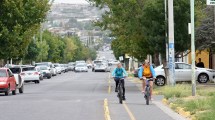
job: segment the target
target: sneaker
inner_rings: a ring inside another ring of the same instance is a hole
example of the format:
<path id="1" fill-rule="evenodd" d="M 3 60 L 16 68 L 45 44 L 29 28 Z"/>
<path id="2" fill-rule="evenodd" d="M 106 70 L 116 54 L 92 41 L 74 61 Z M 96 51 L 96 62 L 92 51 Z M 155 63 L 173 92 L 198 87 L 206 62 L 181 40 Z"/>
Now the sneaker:
<path id="1" fill-rule="evenodd" d="M 123 96 L 122 100 L 126 100 L 125 96 Z"/>

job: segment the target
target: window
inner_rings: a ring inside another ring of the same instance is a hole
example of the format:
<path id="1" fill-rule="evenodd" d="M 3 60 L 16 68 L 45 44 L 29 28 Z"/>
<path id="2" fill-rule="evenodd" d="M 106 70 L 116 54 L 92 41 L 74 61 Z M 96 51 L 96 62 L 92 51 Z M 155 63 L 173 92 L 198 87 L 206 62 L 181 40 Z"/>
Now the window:
<path id="1" fill-rule="evenodd" d="M 10 68 L 10 70 L 11 70 L 13 74 L 18 74 L 22 71 L 21 70 L 20 68 Z"/>
<path id="2" fill-rule="evenodd" d="M 27 68 L 23 68 L 23 71 L 36 71 L 35 67 L 25 67 Z"/>
<path id="3" fill-rule="evenodd" d="M 7 77 L 7 74 L 5 70 L 0 70 L 0 77 Z"/>
<path id="4" fill-rule="evenodd" d="M 175 69 L 191 69 L 191 65 L 180 63 L 178 65 L 177 63 Z"/>

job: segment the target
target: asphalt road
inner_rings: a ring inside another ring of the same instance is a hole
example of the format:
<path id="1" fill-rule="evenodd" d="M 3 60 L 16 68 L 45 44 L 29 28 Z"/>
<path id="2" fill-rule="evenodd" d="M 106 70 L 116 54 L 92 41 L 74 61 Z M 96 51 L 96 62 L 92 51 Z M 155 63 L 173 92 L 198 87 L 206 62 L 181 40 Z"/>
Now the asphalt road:
<path id="1" fill-rule="evenodd" d="M 57 76 L 50 79 L 43 80 L 40 84 L 28 83 L 25 84 L 25 89 L 24 94 L 20 94 L 14 95 L 4 96 L 4 94 L 0 94 L 0 120 L 104 120 L 106 115 L 104 111 L 104 99 L 107 98 L 108 102 L 109 113 L 111 120 L 173 120 L 173 117 L 171 117 L 167 114 L 166 110 L 162 110 L 156 103 L 151 102 L 149 106 L 145 105 L 145 101 L 143 96 L 135 83 L 131 82 L 129 78 L 126 81 L 126 97 L 127 99 L 124 104 L 119 104 L 118 99 L 114 90 L 115 86 L 114 82 L 110 77 L 110 73 L 100 72 L 93 72 L 92 73 L 90 69 L 88 73 L 78 73 L 70 72 L 63 74 Z M 160 97 L 155 96 L 155 101 L 160 101 Z"/>

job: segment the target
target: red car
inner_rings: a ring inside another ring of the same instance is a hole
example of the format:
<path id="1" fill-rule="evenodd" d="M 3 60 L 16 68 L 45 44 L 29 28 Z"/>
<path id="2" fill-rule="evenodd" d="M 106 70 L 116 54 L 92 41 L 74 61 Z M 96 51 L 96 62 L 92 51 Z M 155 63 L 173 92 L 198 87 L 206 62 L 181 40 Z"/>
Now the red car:
<path id="1" fill-rule="evenodd" d="M 5 93 L 6 97 L 10 92 L 11 90 L 12 92 L 13 93 L 11 94 L 16 95 L 16 82 L 14 76 L 10 70 L 11 69 L 5 68 L 0 68 L 0 93 Z"/>

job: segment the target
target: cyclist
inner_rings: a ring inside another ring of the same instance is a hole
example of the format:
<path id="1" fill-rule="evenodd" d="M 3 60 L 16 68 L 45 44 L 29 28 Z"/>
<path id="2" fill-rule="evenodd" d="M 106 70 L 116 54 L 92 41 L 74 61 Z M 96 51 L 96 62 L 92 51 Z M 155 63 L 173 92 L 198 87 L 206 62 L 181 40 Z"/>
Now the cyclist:
<path id="1" fill-rule="evenodd" d="M 118 92 L 117 87 L 120 79 L 121 79 L 127 76 L 127 73 L 124 68 L 123 68 L 121 63 L 118 63 L 116 68 L 113 70 L 112 75 L 114 78 L 116 86 L 115 91 L 116 92 Z M 124 79 L 122 80 L 123 94 L 123 100 L 125 100 L 125 90 L 124 83 L 125 85 L 124 80 Z"/>
<path id="2" fill-rule="evenodd" d="M 146 82 L 146 78 L 151 78 L 155 79 L 155 75 L 156 77 L 154 69 L 152 65 L 150 65 L 148 60 L 145 60 L 143 64 L 140 68 L 140 69 L 138 73 L 138 77 L 142 80 L 143 80 L 142 85 L 142 89 L 143 89 L 142 93 L 145 93 Z M 153 81 L 149 81 L 150 89 L 151 87 L 150 92 L 151 96 L 150 98 L 152 101 L 152 97 L 153 85 Z"/>

